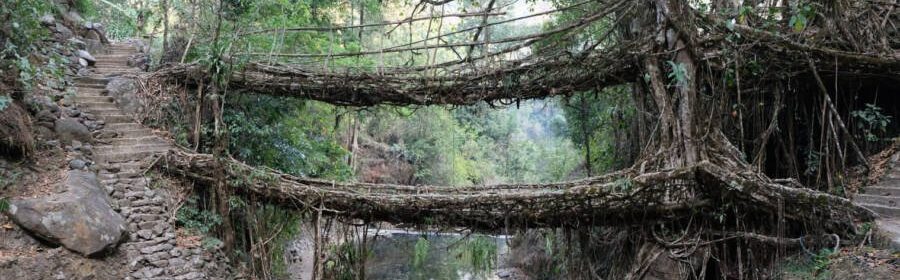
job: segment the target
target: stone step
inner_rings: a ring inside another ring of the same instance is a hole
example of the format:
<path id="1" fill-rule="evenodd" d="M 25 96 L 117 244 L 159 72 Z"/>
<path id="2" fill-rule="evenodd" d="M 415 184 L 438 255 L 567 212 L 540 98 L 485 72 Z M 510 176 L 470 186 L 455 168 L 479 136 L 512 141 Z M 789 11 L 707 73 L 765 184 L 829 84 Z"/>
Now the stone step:
<path id="1" fill-rule="evenodd" d="M 876 185 L 874 186 L 870 186 L 862 189 L 861 193 L 865 194 L 878 195 L 888 195 L 900 197 L 900 187 L 889 187 Z"/>
<path id="2" fill-rule="evenodd" d="M 102 92 L 106 90 L 106 85 L 85 85 L 83 86 L 79 86 L 76 88 L 78 93 L 79 92 Z"/>
<path id="3" fill-rule="evenodd" d="M 900 174 L 893 174 L 897 172 L 895 171 L 896 172 L 889 173 L 879 179 L 879 184 L 882 185 L 887 185 L 900 186 Z M 900 171 L 900 168 L 896 169 Z"/>
<path id="4" fill-rule="evenodd" d="M 84 108 L 86 112 L 90 113 L 101 118 L 106 116 L 123 115 L 123 114 L 122 110 L 117 107 L 113 106 L 112 107 L 100 108 Z"/>
<path id="5" fill-rule="evenodd" d="M 154 142 L 145 144 L 141 143 L 135 144 L 126 143 L 120 144 L 115 144 L 103 145 L 94 147 L 95 154 L 99 155 L 115 153 L 137 152 L 154 151 L 166 151 L 172 146 L 167 143 L 163 142 Z"/>
<path id="6" fill-rule="evenodd" d="M 145 129 L 142 125 L 132 122 L 128 122 L 130 123 L 125 123 L 107 124 L 105 127 L 106 130 L 120 131 L 121 130 L 134 130 Z"/>
<path id="7" fill-rule="evenodd" d="M 80 86 L 85 85 L 103 85 L 107 84 L 109 80 L 108 79 L 92 77 L 79 77 L 75 79 L 75 83 Z"/>
<path id="8" fill-rule="evenodd" d="M 85 95 L 76 95 L 74 98 L 75 101 L 83 104 L 84 103 L 108 103 L 113 104 L 114 100 L 113 98 L 109 96 L 97 95 L 93 96 Z"/>
<path id="9" fill-rule="evenodd" d="M 99 61 L 93 65 L 95 68 L 99 68 L 118 67 L 128 67 L 127 63 L 125 61 L 119 60 L 115 60 L 117 61 L 102 61 L 104 62 Z"/>
<path id="10" fill-rule="evenodd" d="M 76 87 L 77 90 L 84 90 L 101 89 L 105 89 L 106 85 L 107 84 L 84 84 L 78 83 Z"/>
<path id="11" fill-rule="evenodd" d="M 168 150 L 149 150 L 145 151 L 134 151 L 113 153 L 99 154 L 94 155 L 94 161 L 103 163 L 122 162 L 140 160 L 150 156 L 159 155 L 163 154 Z"/>
<path id="12" fill-rule="evenodd" d="M 90 111 L 94 111 L 114 109 L 119 110 L 115 103 L 110 98 L 104 101 L 96 102 L 78 102 L 77 104 L 78 108 L 82 108 L 84 110 Z M 75 100 L 78 101 L 78 99 Z"/>
<path id="13" fill-rule="evenodd" d="M 900 202 L 900 197 L 886 196 L 882 195 L 864 194 L 859 194 L 854 197 L 854 201 L 861 203 L 878 205 L 894 207 L 898 207 L 898 202 Z"/>
<path id="14" fill-rule="evenodd" d="M 108 127 L 110 124 L 125 123 L 129 123 L 134 122 L 134 120 L 131 116 L 123 115 L 97 115 L 100 119 L 104 120 L 104 121 Z"/>
<path id="15" fill-rule="evenodd" d="M 108 129 L 109 126 L 107 124 L 107 129 L 104 129 L 104 131 L 110 131 L 115 132 L 118 138 L 135 138 L 151 136 L 155 136 L 150 129 L 120 129 L 118 130 Z"/>
<path id="16" fill-rule="evenodd" d="M 893 207 L 873 204 L 861 203 L 856 203 L 857 205 L 871 210 L 883 217 L 900 217 L 900 207 Z"/>
<path id="17" fill-rule="evenodd" d="M 103 59 L 119 59 L 128 58 L 134 53 L 136 52 L 132 51 L 122 51 L 118 50 L 108 53 L 95 55 L 94 57 L 98 60 Z"/>
<path id="18" fill-rule="evenodd" d="M 76 96 L 77 97 L 99 98 L 100 97 L 109 97 L 109 96 L 103 93 L 97 92 L 88 92 L 86 93 L 77 93 Z"/>
<path id="19" fill-rule="evenodd" d="M 110 139 L 109 143 L 113 145 L 167 145 L 168 143 L 164 139 L 151 135 L 150 136 L 134 137 L 119 137 Z"/>

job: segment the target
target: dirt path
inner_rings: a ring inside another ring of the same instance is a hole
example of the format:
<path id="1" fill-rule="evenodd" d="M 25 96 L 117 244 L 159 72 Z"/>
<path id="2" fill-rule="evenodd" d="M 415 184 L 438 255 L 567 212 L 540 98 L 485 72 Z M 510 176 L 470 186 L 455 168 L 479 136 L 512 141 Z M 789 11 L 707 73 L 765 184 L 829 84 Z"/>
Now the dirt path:
<path id="1" fill-rule="evenodd" d="M 876 221 L 878 228 L 890 238 L 892 248 L 900 250 L 900 153 L 897 153 L 892 156 L 888 165 L 888 170 L 882 178 L 874 185 L 866 187 L 853 199 L 855 203 L 878 213 L 880 216 Z"/>

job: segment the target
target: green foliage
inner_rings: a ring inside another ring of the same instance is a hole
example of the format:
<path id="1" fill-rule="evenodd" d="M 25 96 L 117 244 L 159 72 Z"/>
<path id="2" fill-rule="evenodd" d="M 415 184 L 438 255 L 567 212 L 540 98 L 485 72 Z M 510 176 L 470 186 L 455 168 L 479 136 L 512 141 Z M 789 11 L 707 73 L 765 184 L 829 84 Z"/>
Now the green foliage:
<path id="1" fill-rule="evenodd" d="M 685 65 L 682 63 L 677 63 L 673 61 L 666 61 L 670 69 L 669 73 L 667 75 L 670 80 L 674 81 L 675 85 L 679 87 L 683 87 L 687 85 L 688 79 L 687 75 L 688 75 Z"/>
<path id="2" fill-rule="evenodd" d="M 493 270 L 496 265 L 498 248 L 496 243 L 490 237 L 480 236 L 468 237 L 461 246 L 454 248 L 454 253 L 458 259 L 465 263 L 472 268 L 472 272 L 479 276 L 486 276 Z"/>
<path id="3" fill-rule="evenodd" d="M 794 32 L 801 32 L 805 30 L 808 25 L 810 20 L 814 18 L 815 14 L 815 11 L 811 5 L 807 4 L 803 4 L 798 7 L 795 7 L 796 13 L 790 17 L 789 24 Z"/>
<path id="4" fill-rule="evenodd" d="M 9 105 L 12 101 L 12 99 L 4 93 L 4 95 L 0 95 L 0 111 L 4 110 L 5 108 L 9 106 Z"/>
<path id="5" fill-rule="evenodd" d="M 887 132 L 887 128 L 892 120 L 892 116 L 884 115 L 881 108 L 874 104 L 865 104 L 865 109 L 851 112 L 851 116 L 857 121 L 858 126 L 862 128 L 866 141 L 873 142 L 877 141 L 879 138 L 877 134 L 883 134 Z"/>
<path id="6" fill-rule="evenodd" d="M 611 170 L 627 165 L 629 160 L 626 147 L 618 146 L 626 142 L 624 131 L 628 130 L 630 125 L 628 121 L 635 113 L 634 105 L 629 97 L 629 89 L 624 87 L 606 88 L 601 92 L 585 92 L 573 95 L 564 105 L 565 125 L 561 125 L 564 132 L 582 151 L 582 159 L 587 154 L 585 161 L 590 160 L 592 171 L 601 172 Z"/>
<path id="7" fill-rule="evenodd" d="M 816 280 L 823 279 L 831 279 L 831 272 L 829 268 L 831 264 L 831 258 L 835 252 L 830 249 L 822 249 L 817 253 L 811 256 L 803 255 L 790 258 L 781 269 L 781 273 L 788 278 L 795 279 L 797 278 L 802 279 Z"/>
<path id="8" fill-rule="evenodd" d="M 207 234 L 214 228 L 222 223 L 222 218 L 217 213 L 203 209 L 199 203 L 197 196 L 191 196 L 186 201 L 178 210 L 176 214 L 176 224 L 190 231 L 194 234 Z"/>
<path id="9" fill-rule="evenodd" d="M 294 175 L 344 180 L 351 178 L 352 171 L 344 159 L 348 152 L 340 145 L 335 135 L 334 117 L 339 113 L 337 108 L 323 103 L 276 97 L 253 95 L 239 95 L 228 102 L 228 106 L 224 114 L 224 120 L 228 124 L 230 149 L 233 155 L 252 164 L 268 166 Z"/>
<path id="10" fill-rule="evenodd" d="M 232 211 L 232 216 L 246 218 L 236 220 L 235 224 L 237 232 L 253 232 L 253 236 L 240 235 L 237 241 L 237 248 L 246 250 L 237 252 L 243 254 L 248 262 L 255 262 L 254 268 L 267 271 L 277 279 L 286 279 L 288 275 L 285 259 L 285 249 L 288 243 L 298 236 L 303 215 L 291 209 L 287 209 L 277 205 L 262 203 L 257 204 L 245 205 Z M 253 254 L 265 254 L 267 257 L 261 258 Z"/>
<path id="11" fill-rule="evenodd" d="M 426 107 L 413 110 L 405 108 L 382 107 L 377 111 L 363 115 L 365 131 L 377 141 L 389 145 L 390 150 L 415 166 L 414 183 L 465 185 L 504 182 L 545 182 L 566 179 L 579 163 L 576 147 L 556 128 L 565 124 L 565 119 L 556 101 L 546 102 L 524 102 L 517 108 L 494 109 L 484 104 L 450 110 L 442 107 Z"/>
<path id="12" fill-rule="evenodd" d="M 5 197 L 0 197 L 0 212 L 7 212 L 10 208 L 10 204 L 7 198 Z"/>
<path id="13" fill-rule="evenodd" d="M 0 18 L 4 19 L 0 25 L 0 29 L 6 30 L 7 32 L 0 33 L 0 43 L 4 48 L 0 53 L 0 57 L 8 55 L 10 50 L 17 51 L 21 54 L 26 54 L 31 52 L 34 48 L 33 44 L 48 34 L 47 30 L 41 26 L 39 20 L 40 16 L 51 12 L 51 1 L 39 0 L 17 0 L 15 1 L 0 1 Z M 7 38 L 2 38 L 5 36 L 10 36 Z"/>
<path id="14" fill-rule="evenodd" d="M 415 244 L 414 248 L 413 257 L 412 267 L 416 270 L 421 270 L 423 266 L 428 255 L 429 250 L 430 246 L 430 242 L 424 237 L 419 237 Z"/>
<path id="15" fill-rule="evenodd" d="M 222 247 L 223 246 L 223 242 L 219 239 L 214 237 L 208 236 L 204 236 L 202 240 L 201 241 L 201 245 L 204 249 L 209 250 L 214 250 Z"/>
<path id="16" fill-rule="evenodd" d="M 368 250 L 359 248 L 358 244 L 350 242 L 346 242 L 339 245 L 332 245 L 329 252 L 330 259 L 326 261 L 325 268 L 330 276 L 326 279 L 345 280 L 351 280 L 360 279 L 359 271 L 358 269 L 366 257 L 361 254 L 369 254 Z"/>
<path id="17" fill-rule="evenodd" d="M 95 17 L 97 15 L 97 11 L 93 0 L 74 0 L 74 6 L 75 10 L 79 12 L 83 16 L 87 18 Z"/>

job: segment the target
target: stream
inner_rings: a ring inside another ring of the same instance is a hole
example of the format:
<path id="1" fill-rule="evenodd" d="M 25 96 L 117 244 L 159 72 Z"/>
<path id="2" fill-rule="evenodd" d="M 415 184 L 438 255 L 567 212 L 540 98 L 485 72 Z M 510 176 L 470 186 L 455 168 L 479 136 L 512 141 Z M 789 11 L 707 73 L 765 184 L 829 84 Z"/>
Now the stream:
<path id="1" fill-rule="evenodd" d="M 517 275 L 517 270 L 508 266 L 509 247 L 507 243 L 511 236 L 467 235 L 454 233 L 440 233 L 397 230 L 369 230 L 368 235 L 369 256 L 365 265 L 366 279 L 381 280 L 407 279 L 412 280 L 505 280 L 524 279 Z M 293 279 L 310 279 L 312 267 L 312 241 L 309 234 L 301 234 L 286 251 L 288 263 L 288 270 Z"/>

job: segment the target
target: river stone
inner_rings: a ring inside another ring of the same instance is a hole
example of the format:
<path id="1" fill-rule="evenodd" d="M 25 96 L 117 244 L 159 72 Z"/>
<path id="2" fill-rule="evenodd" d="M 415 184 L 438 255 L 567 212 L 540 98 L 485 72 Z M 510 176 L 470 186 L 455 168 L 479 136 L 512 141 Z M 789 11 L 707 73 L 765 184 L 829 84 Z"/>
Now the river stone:
<path id="1" fill-rule="evenodd" d="M 126 233 L 125 220 L 110 207 L 110 201 L 106 193 L 101 187 L 94 173 L 85 171 L 73 170 L 68 172 L 65 182 L 66 192 L 43 197 L 10 201 L 8 214 L 14 222 L 41 238 L 49 242 L 59 244 L 71 250 L 86 256 L 94 256 L 116 246 L 123 238 Z"/>
<path id="2" fill-rule="evenodd" d="M 87 127 L 80 123 L 76 119 L 68 118 L 60 118 L 55 121 L 55 132 L 59 135 L 59 139 L 66 144 L 70 144 L 74 139 L 85 143 L 90 143 L 92 139 L 91 134 Z"/>

